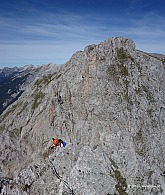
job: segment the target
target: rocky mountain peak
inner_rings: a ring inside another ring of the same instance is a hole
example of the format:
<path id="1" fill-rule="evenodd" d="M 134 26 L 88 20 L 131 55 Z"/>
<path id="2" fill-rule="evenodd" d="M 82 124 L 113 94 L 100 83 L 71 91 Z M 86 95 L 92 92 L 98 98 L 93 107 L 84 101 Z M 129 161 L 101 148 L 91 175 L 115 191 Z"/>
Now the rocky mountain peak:
<path id="1" fill-rule="evenodd" d="M 114 37 L 98 44 L 89 45 L 82 51 L 76 52 L 66 64 L 60 66 L 51 64 L 43 66 L 39 69 L 37 74 L 34 80 L 30 82 L 20 97 L 1 114 L 0 122 L 1 162 L 1 173 L 0 177 L 1 185 L 0 189 L 2 194 L 7 194 L 14 195 L 18 194 L 29 195 L 38 194 L 42 195 L 65 194 L 70 194 L 107 195 L 112 194 L 125 195 L 142 194 L 146 195 L 151 194 L 165 194 L 164 176 L 162 174 L 165 170 L 164 162 L 165 116 L 165 73 L 164 58 L 150 54 L 137 50 L 133 41 L 122 37 Z M 49 149 L 53 137 L 63 139 L 67 144 L 65 148 Z"/>

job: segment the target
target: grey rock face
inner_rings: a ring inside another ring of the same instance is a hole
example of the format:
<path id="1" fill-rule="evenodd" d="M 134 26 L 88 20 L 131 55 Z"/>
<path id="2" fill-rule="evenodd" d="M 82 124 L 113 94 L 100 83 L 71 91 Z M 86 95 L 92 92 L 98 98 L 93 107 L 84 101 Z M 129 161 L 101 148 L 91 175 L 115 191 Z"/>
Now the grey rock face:
<path id="1" fill-rule="evenodd" d="M 165 193 L 165 178 L 161 174 L 165 169 L 164 161 L 165 151 L 165 70 L 164 62 L 165 58 L 145 53 L 136 49 L 133 41 L 122 37 L 115 37 L 107 40 L 97 45 L 92 45 L 88 46 L 82 51 L 76 52 L 66 64 L 61 66 L 49 65 L 43 66 L 34 82 L 30 83 L 20 98 L 13 104 L 7 108 L 0 118 L 1 168 L 1 193 L 13 195 L 31 195 L 35 194 L 46 195 L 52 195 L 56 194 L 61 195 L 71 194 L 82 195 L 108 195 L 113 194 L 125 195 L 142 194 L 147 195 L 151 194 L 156 195 Z M 67 142 L 66 148 L 57 148 L 56 151 L 52 150 L 48 150 L 52 137 L 57 137 L 62 139 Z M 10 182 L 6 179 L 10 178 Z"/>

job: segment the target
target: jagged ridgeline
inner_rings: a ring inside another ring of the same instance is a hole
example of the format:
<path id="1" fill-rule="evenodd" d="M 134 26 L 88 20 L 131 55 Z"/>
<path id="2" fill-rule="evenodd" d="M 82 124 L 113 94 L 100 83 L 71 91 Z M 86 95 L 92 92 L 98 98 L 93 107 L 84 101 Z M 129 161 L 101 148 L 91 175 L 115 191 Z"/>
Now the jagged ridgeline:
<path id="1" fill-rule="evenodd" d="M 158 54 L 150 54 L 137 50 L 133 41 L 122 37 L 116 37 L 107 40 L 97 45 L 92 45 L 88 46 L 82 51 L 77 51 L 65 65 L 55 65 L 51 64 L 43 66 L 37 69 L 32 80 L 27 84 L 19 98 L 6 108 L 0 117 L 0 136 L 1 150 L 0 167 L 1 171 L 0 180 L 0 190 L 2 194 L 15 195 L 66 195 L 70 194 L 81 195 L 161 195 L 165 194 L 165 179 L 162 173 L 165 171 L 165 78 L 165 56 Z M 67 144 L 65 148 L 48 149 L 51 144 L 54 137 L 64 140 Z"/>

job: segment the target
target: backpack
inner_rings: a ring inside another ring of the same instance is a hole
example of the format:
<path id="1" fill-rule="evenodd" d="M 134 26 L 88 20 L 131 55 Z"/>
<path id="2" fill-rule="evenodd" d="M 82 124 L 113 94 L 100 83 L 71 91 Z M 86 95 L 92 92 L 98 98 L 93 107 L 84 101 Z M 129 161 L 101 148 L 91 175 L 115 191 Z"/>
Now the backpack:
<path id="1" fill-rule="evenodd" d="M 63 146 L 66 147 L 66 142 L 63 142 Z"/>

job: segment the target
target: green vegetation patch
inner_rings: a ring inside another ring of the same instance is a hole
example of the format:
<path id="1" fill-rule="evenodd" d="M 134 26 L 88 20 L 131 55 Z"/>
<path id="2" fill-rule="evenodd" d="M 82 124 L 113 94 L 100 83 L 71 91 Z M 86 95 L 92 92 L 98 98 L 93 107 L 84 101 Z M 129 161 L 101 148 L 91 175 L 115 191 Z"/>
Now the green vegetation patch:
<path id="1" fill-rule="evenodd" d="M 42 84 L 48 85 L 54 78 L 54 74 L 47 74 L 49 75 L 45 75 L 41 78 L 35 81 L 34 86 L 37 86 L 38 87 Z M 56 74 L 56 73 L 55 72 L 55 74 Z"/>
<path id="2" fill-rule="evenodd" d="M 152 119 L 151 124 L 153 128 L 158 128 L 158 124 L 156 120 L 154 119 Z"/>
<path id="3" fill-rule="evenodd" d="M 43 84 L 45 84 L 45 86 L 49 84 L 52 80 L 60 78 L 62 74 L 61 73 L 57 74 L 56 72 L 52 74 L 45 75 L 41 78 L 37 79 L 34 84 L 34 86 L 37 86 L 38 87 L 42 85 Z"/>
<path id="4" fill-rule="evenodd" d="M 12 105 L 14 106 L 10 107 L 10 109 L 8 109 L 5 113 L 1 115 L 0 120 L 1 123 L 10 113 L 13 113 L 18 106 L 18 104 L 15 104 L 17 105 Z"/>
<path id="5" fill-rule="evenodd" d="M 116 170 L 114 171 L 115 177 L 118 182 L 115 186 L 116 189 L 120 195 L 128 195 L 128 193 L 126 191 L 127 187 L 128 187 L 126 182 L 126 178 L 123 178 L 119 170 Z"/>
<path id="6" fill-rule="evenodd" d="M 28 104 L 29 103 L 25 102 L 22 107 L 21 110 L 16 114 L 19 115 L 26 109 L 26 108 Z"/>
<path id="7" fill-rule="evenodd" d="M 141 85 L 141 87 L 138 83 L 138 87 L 139 88 L 135 89 L 135 91 L 137 95 L 142 95 L 140 96 L 144 95 L 145 95 L 145 96 L 149 102 L 155 102 L 153 93 L 151 91 L 148 86 Z"/>
<path id="8" fill-rule="evenodd" d="M 107 72 L 111 79 L 112 77 L 117 85 L 118 83 L 119 85 L 119 80 L 121 77 L 125 77 L 124 78 L 128 76 L 129 76 L 128 70 L 126 66 L 125 67 L 123 63 L 119 63 L 117 62 L 116 64 L 112 64 L 108 67 Z"/>
<path id="9" fill-rule="evenodd" d="M 111 79 L 112 77 L 116 83 L 116 84 L 119 83 L 119 79 L 121 78 L 125 78 L 129 76 L 129 73 L 127 68 L 124 64 L 124 63 L 129 60 L 128 59 L 132 58 L 129 53 L 122 48 L 118 49 L 117 50 L 117 57 L 115 61 L 115 63 L 111 64 L 110 65 L 107 70 L 107 72 Z"/>
<path id="10" fill-rule="evenodd" d="M 111 167 L 113 171 L 114 175 L 114 177 L 117 181 L 118 182 L 115 186 L 116 189 L 119 194 L 120 195 L 128 195 L 128 192 L 127 194 L 126 190 L 128 186 L 126 180 L 127 179 L 123 177 L 120 172 L 118 168 L 118 167 L 113 159 L 109 158 L 109 159 L 111 163 Z"/>
<path id="11" fill-rule="evenodd" d="M 112 166 L 117 169 L 118 169 L 118 167 L 113 159 L 109 158 L 110 161 Z"/>
<path id="12" fill-rule="evenodd" d="M 118 49 L 117 50 L 117 57 L 119 61 L 123 63 L 129 60 L 130 58 L 133 62 L 134 60 L 133 56 L 132 58 L 131 55 L 127 52 L 129 51 L 124 50 L 124 48 L 122 47 Z"/>
<path id="13" fill-rule="evenodd" d="M 118 48 L 120 49 L 117 49 L 117 56 L 120 61 L 124 62 L 128 60 L 129 56 L 127 52 L 122 48 Z"/>
<path id="14" fill-rule="evenodd" d="M 138 155 L 143 156 L 147 153 L 146 152 L 145 142 L 142 130 L 140 128 L 140 130 L 136 132 L 135 136 L 133 136 L 133 142 L 135 146 L 135 151 Z"/>
<path id="15" fill-rule="evenodd" d="M 136 136 L 134 138 L 137 140 L 143 141 L 143 137 L 142 130 L 138 130 L 140 131 L 136 132 Z"/>
<path id="16" fill-rule="evenodd" d="M 109 65 L 107 71 L 108 79 L 110 80 L 112 79 L 115 83 L 117 85 L 122 87 L 123 95 L 123 96 L 128 103 L 132 103 L 131 102 L 129 95 L 129 89 L 128 91 L 130 80 L 129 82 L 129 77 L 130 75 L 127 67 L 126 64 L 127 61 L 130 60 L 135 63 L 135 61 L 128 52 L 129 51 L 124 50 L 124 48 L 122 47 L 118 49 L 117 50 L 117 56 L 113 63 Z"/>
<path id="17" fill-rule="evenodd" d="M 154 102 L 154 97 L 152 93 L 153 92 L 150 92 L 149 88 L 143 85 L 142 84 L 142 88 L 146 95 L 146 98 L 149 100 L 147 101 Z"/>
<path id="18" fill-rule="evenodd" d="M 46 95 L 42 92 L 40 92 L 35 96 L 34 101 L 32 105 L 32 109 L 34 110 L 38 107 L 41 102 L 41 101 L 44 97 Z"/>
<path id="19" fill-rule="evenodd" d="M 114 64 L 111 64 L 108 68 L 107 73 L 108 71 L 109 78 L 112 78 L 114 81 L 116 85 L 124 87 L 123 88 L 123 96 L 127 102 L 130 102 L 130 98 L 129 96 L 128 89 L 130 81 L 128 79 L 129 73 L 127 67 L 122 63 L 118 63 Z"/>

